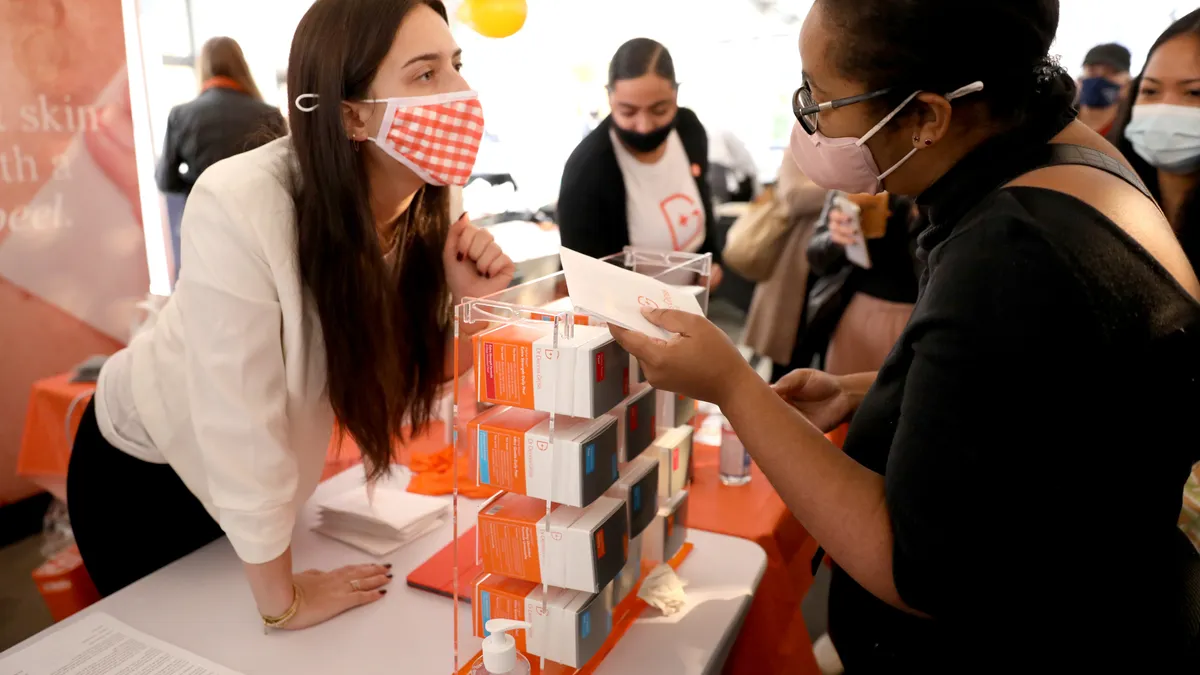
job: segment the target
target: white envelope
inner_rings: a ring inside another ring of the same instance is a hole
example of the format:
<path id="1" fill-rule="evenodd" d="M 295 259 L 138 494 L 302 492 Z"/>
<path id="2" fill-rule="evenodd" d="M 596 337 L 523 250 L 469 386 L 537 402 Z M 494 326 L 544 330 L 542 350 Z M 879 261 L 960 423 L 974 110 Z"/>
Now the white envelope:
<path id="1" fill-rule="evenodd" d="M 694 294 L 686 288 L 670 285 L 656 279 L 579 253 L 564 247 L 559 252 L 571 300 L 577 310 L 600 318 L 609 323 L 661 339 L 669 339 L 672 334 L 650 323 L 642 314 L 644 308 L 674 309 L 701 316 L 705 316 Z"/>

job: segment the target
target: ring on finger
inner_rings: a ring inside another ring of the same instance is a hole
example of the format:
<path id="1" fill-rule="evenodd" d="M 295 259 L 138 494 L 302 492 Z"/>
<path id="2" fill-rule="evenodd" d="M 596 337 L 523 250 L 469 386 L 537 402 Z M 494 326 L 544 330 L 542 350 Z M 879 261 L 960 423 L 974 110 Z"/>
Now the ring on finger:
<path id="1" fill-rule="evenodd" d="M 361 589 L 359 585 L 359 580 L 355 579 L 350 581 L 350 585 L 353 590 L 356 591 L 360 591 Z"/>

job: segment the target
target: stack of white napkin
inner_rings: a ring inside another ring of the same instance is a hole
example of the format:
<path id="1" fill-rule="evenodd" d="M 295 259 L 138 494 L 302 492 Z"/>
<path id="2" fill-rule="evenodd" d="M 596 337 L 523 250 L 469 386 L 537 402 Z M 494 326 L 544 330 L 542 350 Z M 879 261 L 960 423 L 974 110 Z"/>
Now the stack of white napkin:
<path id="1" fill-rule="evenodd" d="M 362 486 L 323 501 L 319 505 L 319 522 L 314 531 L 377 556 L 384 556 L 441 526 L 450 512 L 450 504 L 442 499 L 408 493 L 400 489 L 381 485 L 372 490 Z"/>

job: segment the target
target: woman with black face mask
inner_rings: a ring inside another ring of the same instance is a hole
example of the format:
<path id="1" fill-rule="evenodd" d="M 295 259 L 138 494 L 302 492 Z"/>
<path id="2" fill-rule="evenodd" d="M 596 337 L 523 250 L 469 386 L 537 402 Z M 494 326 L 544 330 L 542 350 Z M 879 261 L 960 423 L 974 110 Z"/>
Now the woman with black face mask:
<path id="1" fill-rule="evenodd" d="M 693 111 L 677 106 L 678 87 L 672 57 L 663 45 L 648 38 L 636 38 L 619 47 L 610 64 L 608 88 L 612 113 L 578 145 L 564 168 L 557 211 L 563 246 L 597 257 L 619 253 L 627 244 L 651 250 L 720 253 L 714 232 L 711 191 L 708 185 L 708 138 L 704 128 Z M 720 266 L 715 264 L 711 282 L 715 286 L 721 278 Z"/>

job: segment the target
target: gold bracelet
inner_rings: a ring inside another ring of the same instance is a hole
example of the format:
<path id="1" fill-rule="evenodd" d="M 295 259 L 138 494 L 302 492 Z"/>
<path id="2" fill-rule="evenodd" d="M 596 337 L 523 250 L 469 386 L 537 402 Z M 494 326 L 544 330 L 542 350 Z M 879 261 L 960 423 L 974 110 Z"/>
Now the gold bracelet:
<path id="1" fill-rule="evenodd" d="M 303 596 L 302 589 L 293 582 L 293 600 L 291 605 L 283 614 L 278 617 L 269 617 L 265 615 L 261 616 L 264 626 L 264 634 L 268 633 L 268 629 L 275 629 L 284 628 L 294 617 L 298 612 Z"/>

